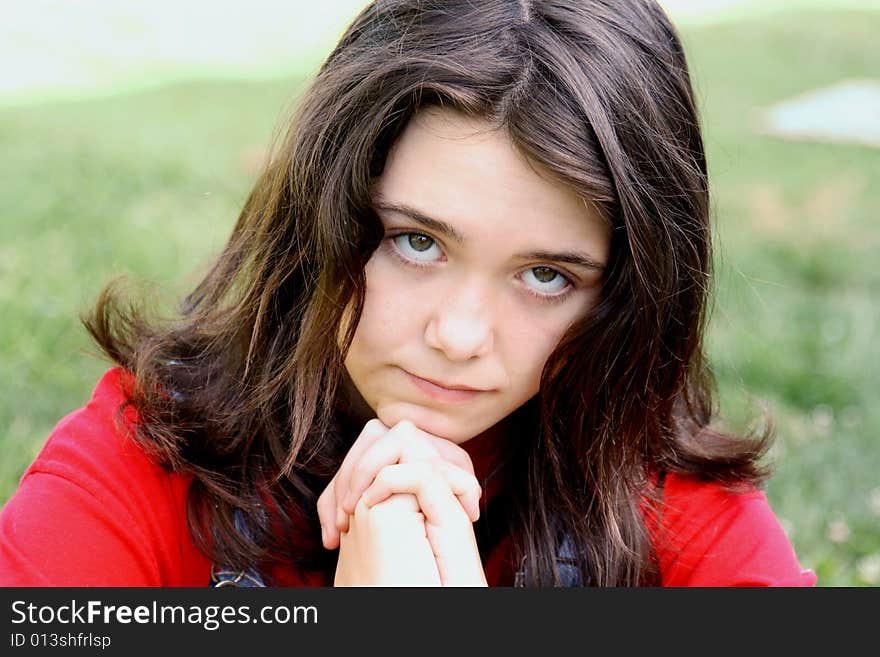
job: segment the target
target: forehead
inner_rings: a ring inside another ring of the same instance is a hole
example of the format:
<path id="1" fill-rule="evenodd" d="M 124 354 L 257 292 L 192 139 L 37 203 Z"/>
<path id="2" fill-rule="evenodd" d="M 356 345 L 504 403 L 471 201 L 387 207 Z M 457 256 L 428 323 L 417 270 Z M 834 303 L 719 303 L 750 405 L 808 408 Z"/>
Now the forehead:
<path id="1" fill-rule="evenodd" d="M 413 118 L 390 152 L 383 173 L 376 182 L 373 192 L 378 199 L 417 208 L 424 213 L 453 225 L 467 239 L 498 238 L 500 232 L 509 239 L 518 238 L 542 242 L 531 246 L 556 247 L 574 241 L 593 248 L 594 256 L 603 258 L 608 254 L 595 251 L 606 244 L 609 231 L 606 223 L 580 196 L 524 157 L 503 131 L 495 129 L 485 121 L 468 117 L 456 112 L 433 109 L 421 111 Z"/>

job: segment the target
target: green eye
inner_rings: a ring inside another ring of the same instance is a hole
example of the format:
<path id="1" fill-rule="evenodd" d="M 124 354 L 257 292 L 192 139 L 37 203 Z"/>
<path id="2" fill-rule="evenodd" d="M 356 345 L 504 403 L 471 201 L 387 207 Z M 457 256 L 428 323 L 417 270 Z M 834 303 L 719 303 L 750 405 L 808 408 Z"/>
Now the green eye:
<path id="1" fill-rule="evenodd" d="M 427 251 L 433 244 L 435 242 L 428 236 L 416 233 L 411 233 L 407 235 L 409 245 L 416 251 L 421 252 Z"/>
<path id="2" fill-rule="evenodd" d="M 522 280 L 536 293 L 545 295 L 556 296 L 568 287 L 571 287 L 572 283 L 566 276 L 557 270 L 546 266 L 537 266 L 525 270 L 521 275 Z"/>
<path id="3" fill-rule="evenodd" d="M 559 275 L 558 272 L 548 267 L 536 267 L 531 269 L 537 280 L 543 283 L 548 283 L 554 280 Z"/>
<path id="4" fill-rule="evenodd" d="M 436 240 L 424 234 L 418 233 L 402 233 L 389 239 L 395 246 L 395 251 L 398 256 L 415 263 L 430 263 L 435 261 L 442 256 L 442 252 Z"/>

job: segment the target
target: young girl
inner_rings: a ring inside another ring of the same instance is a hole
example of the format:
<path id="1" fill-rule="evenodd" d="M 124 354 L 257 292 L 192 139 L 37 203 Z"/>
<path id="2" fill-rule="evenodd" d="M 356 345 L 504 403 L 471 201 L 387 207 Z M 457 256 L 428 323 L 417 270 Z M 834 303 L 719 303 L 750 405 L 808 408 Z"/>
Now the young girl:
<path id="1" fill-rule="evenodd" d="M 7 585 L 439 585 L 610 586 L 813 585 L 761 491 L 768 438 L 727 435 L 714 428 L 715 407 L 703 343 L 711 269 L 708 180 L 703 144 L 683 50 L 674 28 L 653 0 L 376 0 L 355 19 L 302 99 L 288 136 L 257 182 L 222 253 L 172 321 L 149 320 L 107 287 L 85 324 L 117 366 L 105 373 L 88 405 L 61 420 L 0 516 L 0 583 Z"/>

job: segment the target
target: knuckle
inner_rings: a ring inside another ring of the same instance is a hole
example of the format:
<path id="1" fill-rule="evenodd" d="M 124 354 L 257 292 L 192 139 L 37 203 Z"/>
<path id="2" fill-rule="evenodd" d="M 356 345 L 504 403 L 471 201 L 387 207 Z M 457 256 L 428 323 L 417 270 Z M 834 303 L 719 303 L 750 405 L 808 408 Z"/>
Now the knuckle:
<path id="1" fill-rule="evenodd" d="M 411 433 L 415 431 L 416 427 L 414 423 L 411 420 L 405 419 L 400 421 L 395 425 L 394 429 L 402 432 Z"/>
<path id="2" fill-rule="evenodd" d="M 366 506 L 365 502 L 361 498 L 355 506 L 353 514 L 352 514 L 356 521 L 361 520 L 370 513 L 370 508 Z"/>
<path id="3" fill-rule="evenodd" d="M 391 472 L 387 467 L 380 470 L 376 475 L 374 479 L 374 484 L 377 483 L 382 486 L 387 486 L 390 484 L 393 477 Z"/>
<path id="4" fill-rule="evenodd" d="M 395 427 L 394 434 L 394 438 L 398 444 L 401 451 L 401 455 L 404 459 L 413 460 L 420 457 L 424 452 L 422 445 L 424 441 L 414 424 L 410 421 L 404 420 Z"/>
<path id="5" fill-rule="evenodd" d="M 384 431 L 385 425 L 377 418 L 373 418 L 366 423 L 362 432 L 362 434 L 369 433 L 369 434 L 378 433 Z"/>
<path id="6" fill-rule="evenodd" d="M 347 483 L 349 488 L 357 481 L 364 476 L 365 472 L 369 470 L 364 458 L 362 459 L 352 466 Z"/>
<path id="7" fill-rule="evenodd" d="M 328 499 L 328 490 L 326 487 L 323 492 L 319 496 L 317 500 L 316 504 L 319 510 L 324 506 L 326 506 Z"/>
<path id="8" fill-rule="evenodd" d="M 335 504 L 335 487 L 331 485 L 326 487 L 317 500 L 317 507 L 319 511 L 323 509 L 326 510 Z"/>
<path id="9" fill-rule="evenodd" d="M 406 432 L 392 430 L 385 439 L 393 444 L 398 450 L 404 451 L 411 440 L 411 436 Z"/>
<path id="10" fill-rule="evenodd" d="M 457 476 L 456 467 L 448 462 L 441 458 L 431 459 L 430 464 L 436 473 L 451 483 L 461 479 Z"/>
<path id="11" fill-rule="evenodd" d="M 435 470 L 429 469 L 421 479 L 422 487 L 425 493 L 436 494 L 445 489 L 449 489 L 449 484 L 445 477 L 444 477 Z"/>
<path id="12" fill-rule="evenodd" d="M 404 436 L 410 433 L 408 426 L 412 423 L 407 420 L 402 420 L 392 426 L 387 435 L 387 440 L 402 440 Z"/>
<path id="13" fill-rule="evenodd" d="M 417 451 L 419 444 L 420 440 L 418 436 L 412 432 L 408 431 L 401 434 L 400 439 L 403 445 L 403 448 L 408 451 Z"/>

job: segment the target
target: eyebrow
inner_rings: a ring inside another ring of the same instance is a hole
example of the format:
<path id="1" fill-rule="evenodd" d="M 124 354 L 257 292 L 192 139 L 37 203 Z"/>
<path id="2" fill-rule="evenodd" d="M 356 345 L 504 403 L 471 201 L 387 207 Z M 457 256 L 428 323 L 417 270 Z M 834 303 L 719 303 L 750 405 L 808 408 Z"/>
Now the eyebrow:
<path id="1" fill-rule="evenodd" d="M 430 229 L 461 245 L 466 241 L 464 235 L 448 223 L 430 216 L 417 209 L 404 204 L 385 201 L 380 201 L 375 204 L 375 209 L 404 215 Z M 604 270 L 605 266 L 596 259 L 586 253 L 570 251 L 554 252 L 543 250 L 535 250 L 524 253 L 518 254 L 518 258 L 530 260 L 542 260 L 556 262 L 562 262 L 600 271 Z"/>

